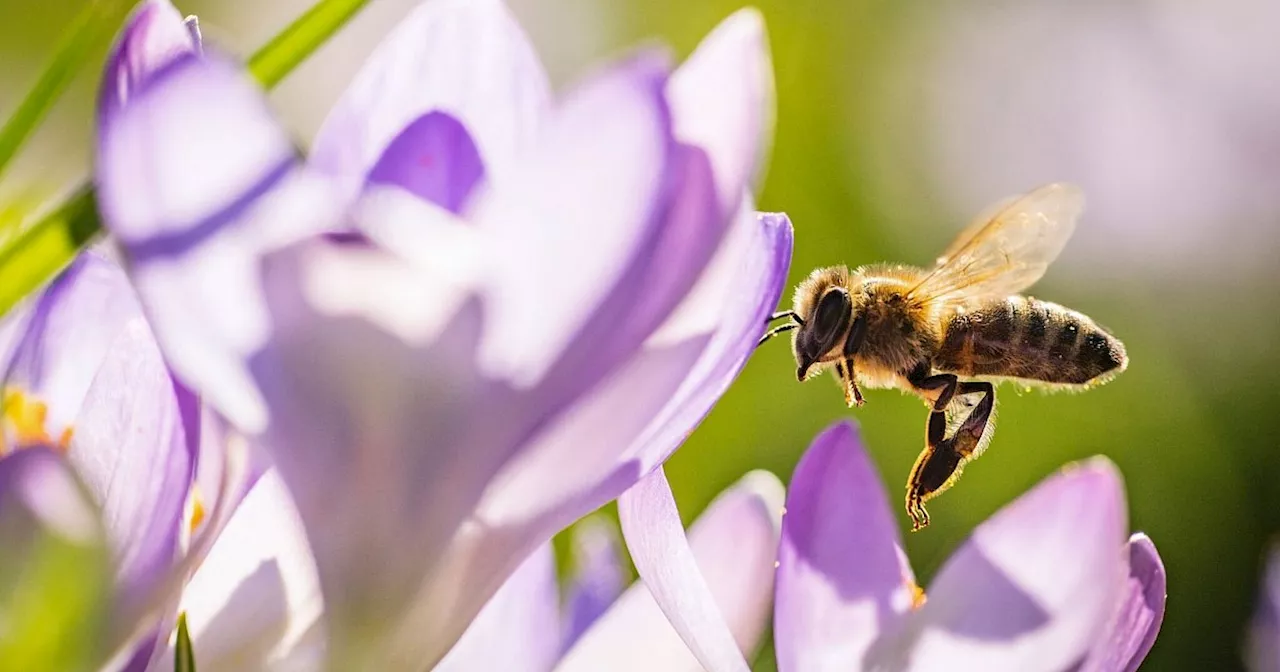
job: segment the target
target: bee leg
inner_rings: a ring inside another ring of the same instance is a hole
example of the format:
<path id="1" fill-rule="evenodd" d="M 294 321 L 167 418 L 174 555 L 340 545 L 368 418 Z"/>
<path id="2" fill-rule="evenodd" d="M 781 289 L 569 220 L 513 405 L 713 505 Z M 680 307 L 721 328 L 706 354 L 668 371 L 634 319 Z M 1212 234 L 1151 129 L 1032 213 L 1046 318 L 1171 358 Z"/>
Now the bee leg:
<path id="1" fill-rule="evenodd" d="M 958 379 L 955 374 L 945 373 L 933 375 L 929 375 L 929 368 L 927 364 L 920 364 L 908 374 L 907 379 L 911 385 L 921 392 L 930 392 L 934 390 L 941 390 L 933 401 L 932 408 L 934 413 L 939 413 L 944 411 L 953 399 L 959 385 Z"/>
<path id="2" fill-rule="evenodd" d="M 908 479 L 906 505 L 913 522 L 913 532 L 929 525 L 929 516 L 923 504 L 951 486 L 959 477 L 964 465 L 977 454 L 988 426 L 994 406 L 994 386 L 988 382 L 964 382 L 957 385 L 954 394 L 967 394 L 982 393 L 983 397 L 965 419 L 950 439 L 944 437 L 947 426 L 946 411 L 934 411 L 930 413 L 927 429 L 927 446 L 918 458 Z"/>
<path id="3" fill-rule="evenodd" d="M 966 459 L 972 458 L 981 446 L 984 435 L 987 431 L 994 408 L 995 392 L 993 384 L 989 382 L 963 382 L 958 387 L 957 394 L 963 395 L 980 393 L 984 395 L 949 440 L 956 446 L 956 450 Z"/>
<path id="4" fill-rule="evenodd" d="M 847 359 L 836 363 L 836 371 L 839 379 L 844 389 L 846 403 L 848 407 L 856 406 L 860 407 L 864 405 L 865 401 L 856 382 L 853 359 Z"/>
<path id="5" fill-rule="evenodd" d="M 907 483 L 906 509 L 913 522 L 912 531 L 917 531 L 927 526 L 930 520 L 924 504 L 943 490 L 953 481 L 963 461 L 961 454 L 954 449 L 953 441 L 939 441 L 928 445 L 916 460 Z M 945 413 L 931 413 L 929 424 L 931 438 L 935 435 L 940 436 L 946 427 Z"/>

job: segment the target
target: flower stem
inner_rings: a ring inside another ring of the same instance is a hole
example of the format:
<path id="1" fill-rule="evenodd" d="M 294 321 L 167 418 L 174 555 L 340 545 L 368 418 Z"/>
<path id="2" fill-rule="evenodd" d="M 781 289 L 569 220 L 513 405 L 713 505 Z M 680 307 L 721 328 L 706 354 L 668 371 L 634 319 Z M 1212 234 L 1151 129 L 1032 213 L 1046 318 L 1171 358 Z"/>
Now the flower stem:
<path id="1" fill-rule="evenodd" d="M 0 250 L 0 315 L 4 314 L 26 295 L 42 285 L 70 262 L 102 229 L 92 187 L 84 184 L 68 201 L 11 239 Z M 267 88 L 273 87 L 315 51 L 367 4 L 370 0 L 321 0 L 255 53 L 250 59 L 249 67 L 254 76 Z"/>

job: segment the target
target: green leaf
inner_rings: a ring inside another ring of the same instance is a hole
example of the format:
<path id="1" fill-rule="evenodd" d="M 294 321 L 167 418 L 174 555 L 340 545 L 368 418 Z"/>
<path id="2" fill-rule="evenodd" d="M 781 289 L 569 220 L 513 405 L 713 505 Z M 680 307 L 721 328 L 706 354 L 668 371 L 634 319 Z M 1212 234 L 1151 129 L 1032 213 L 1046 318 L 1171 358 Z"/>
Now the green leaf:
<path id="1" fill-rule="evenodd" d="M 106 7 L 109 3 L 94 1 L 86 4 L 64 34 L 55 51 L 53 57 L 26 96 L 0 129 L 0 174 L 3 171 L 77 74 L 89 53 L 106 41 L 109 35 Z"/>
<path id="2" fill-rule="evenodd" d="M 185 611 L 178 616 L 177 639 L 175 649 L 174 672 L 196 672 L 196 667 L 194 653 L 187 624 Z"/>
<path id="3" fill-rule="evenodd" d="M 319 2 L 287 28 L 278 34 L 251 57 L 249 63 L 250 72 L 267 88 L 272 88 L 307 58 L 367 4 L 370 0 L 324 0 Z"/>
<path id="4" fill-rule="evenodd" d="M 101 223 L 96 209 L 92 187 L 84 184 L 71 199 L 49 215 L 39 220 L 0 248 L 0 316 L 6 313 L 24 297 L 44 284 L 69 263 L 101 230 Z M 370 0 L 321 0 L 252 56 L 249 67 L 254 76 L 269 90 L 317 49 L 367 4 Z"/>

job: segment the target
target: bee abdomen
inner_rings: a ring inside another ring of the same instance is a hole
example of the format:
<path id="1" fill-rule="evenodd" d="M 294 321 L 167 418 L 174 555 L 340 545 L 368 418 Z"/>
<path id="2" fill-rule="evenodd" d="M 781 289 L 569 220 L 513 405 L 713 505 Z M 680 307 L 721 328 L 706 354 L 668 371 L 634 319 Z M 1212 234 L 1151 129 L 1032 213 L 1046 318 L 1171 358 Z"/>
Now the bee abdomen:
<path id="1" fill-rule="evenodd" d="M 955 316 L 947 326 L 942 346 L 935 360 L 935 368 L 965 375 L 1010 377 L 1056 384 L 1085 384 L 1127 366 L 1127 357 L 1122 343 L 1084 315 L 1056 304 L 1018 296 L 985 304 L 976 310 Z"/>

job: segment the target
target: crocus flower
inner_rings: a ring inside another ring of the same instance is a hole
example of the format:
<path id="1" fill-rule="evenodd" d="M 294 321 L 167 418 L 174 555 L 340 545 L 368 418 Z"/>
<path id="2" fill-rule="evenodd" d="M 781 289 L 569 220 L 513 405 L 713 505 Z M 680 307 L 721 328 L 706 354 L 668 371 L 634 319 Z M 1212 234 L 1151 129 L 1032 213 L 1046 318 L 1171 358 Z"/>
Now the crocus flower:
<path id="1" fill-rule="evenodd" d="M 611 527 L 588 527 L 573 539 L 579 561 L 563 592 L 557 582 L 553 551 L 548 543 L 533 553 L 494 595 L 457 644 L 436 668 L 436 672 L 483 670 L 520 670 L 524 672 L 567 672 L 653 670 L 698 672 L 702 668 L 659 609 L 644 583 L 637 582 L 621 594 L 619 547 Z M 783 488 L 775 475 L 756 471 L 720 495 L 690 528 L 689 544 L 693 558 L 702 568 L 724 570 L 708 574 L 711 599 L 728 620 L 738 648 L 747 655 L 755 650 L 766 630 L 769 613 L 768 593 L 754 588 L 771 584 L 780 529 Z M 560 594 L 567 594 L 562 608 Z"/>
<path id="2" fill-rule="evenodd" d="M 210 485 L 202 497 L 194 486 L 200 478 L 201 420 L 197 399 L 174 380 L 162 357 L 123 270 L 93 252 L 82 254 L 46 288 L 0 322 L 0 465 L 32 447 L 54 451 L 85 488 L 101 522 L 114 574 L 108 655 L 128 647 L 143 663 L 151 655 L 151 643 L 132 644 L 167 619 L 164 609 L 219 525 L 210 525 L 210 512 L 221 511 L 222 486 Z M 220 461 L 213 459 L 203 469 L 213 469 Z"/>
<path id="3" fill-rule="evenodd" d="M 777 562 L 773 632 L 779 670 L 1080 670 L 1135 671 L 1153 644 L 1163 615 L 1165 588 L 1163 565 L 1150 540 L 1140 533 L 1125 539 L 1126 509 L 1120 477 L 1111 463 L 1099 458 L 1062 470 L 986 520 L 940 569 L 927 593 L 916 585 L 887 496 L 851 424 L 841 422 L 820 435 L 799 462 L 789 489 Z M 710 670 L 742 670 L 746 664 L 722 644 L 725 627 L 705 605 L 689 603 L 702 579 L 691 565 L 676 570 L 668 548 L 631 544 L 636 567 L 686 641 Z M 648 538 L 679 538 L 680 521 L 659 471 L 619 500 L 621 518 L 657 528 Z M 725 567 L 707 568 L 709 576 Z"/>
<path id="4" fill-rule="evenodd" d="M 416 9 L 379 47 L 335 107 L 304 162 L 240 68 L 209 49 L 161 59 L 159 70 L 105 78 L 132 83 L 118 107 L 101 106 L 96 180 L 103 219 L 120 245 L 163 350 L 177 374 L 238 429 L 271 453 L 305 527 L 323 592 L 331 664 L 340 667 L 430 665 L 444 655 L 507 576 L 555 532 L 621 493 L 664 461 L 739 372 L 780 293 L 790 254 L 790 226 L 784 216 L 755 214 L 749 192 L 772 122 L 770 68 L 760 16 L 748 10 L 726 20 L 674 74 L 663 55 L 646 51 L 597 72 L 553 103 L 535 53 L 507 11 L 497 0 L 436 0 Z"/>

